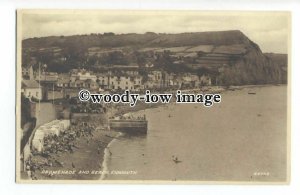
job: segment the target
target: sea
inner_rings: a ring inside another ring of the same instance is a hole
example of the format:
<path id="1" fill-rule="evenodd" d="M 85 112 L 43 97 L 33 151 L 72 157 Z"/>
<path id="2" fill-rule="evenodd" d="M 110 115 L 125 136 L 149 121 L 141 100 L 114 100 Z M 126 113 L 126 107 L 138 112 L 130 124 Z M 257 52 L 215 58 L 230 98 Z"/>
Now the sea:
<path id="1" fill-rule="evenodd" d="M 214 181 L 245 182 L 249 181 L 268 182 L 281 182 L 287 180 L 288 168 L 288 142 L 287 113 L 287 86 L 261 86 L 238 89 L 233 91 L 225 91 L 221 93 L 222 100 L 220 104 L 215 104 L 211 107 L 204 107 L 201 103 L 179 104 L 173 103 L 155 108 L 138 111 L 132 115 L 146 115 L 148 122 L 148 134 L 143 136 L 132 136 L 123 134 L 111 142 L 106 150 L 103 165 L 104 174 L 100 178 L 106 180 L 133 180 L 176 181 Z"/>

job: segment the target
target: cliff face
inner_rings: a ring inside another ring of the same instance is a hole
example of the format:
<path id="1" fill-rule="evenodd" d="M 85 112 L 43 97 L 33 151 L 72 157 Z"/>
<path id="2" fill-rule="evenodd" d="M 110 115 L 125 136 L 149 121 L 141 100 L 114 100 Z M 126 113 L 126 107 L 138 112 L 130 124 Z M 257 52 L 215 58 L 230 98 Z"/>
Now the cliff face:
<path id="1" fill-rule="evenodd" d="M 136 63 L 142 66 L 149 61 L 160 68 L 176 66 L 186 67 L 187 70 L 192 71 L 210 73 L 216 78 L 217 84 L 226 85 L 260 84 L 277 83 L 286 83 L 287 71 L 283 68 L 287 63 L 271 55 L 267 55 L 263 54 L 258 45 L 253 42 L 240 31 L 234 30 L 232 31 L 204 32 L 194 33 L 168 34 L 144 33 L 146 34 L 128 34 L 114 35 L 113 33 L 69 36 L 67 37 L 51 37 L 35 38 L 23 40 L 23 54 L 34 53 L 38 56 L 41 49 L 44 53 L 49 48 L 53 55 L 51 56 L 70 56 L 71 51 L 75 59 L 82 54 L 82 58 L 94 58 L 91 67 L 100 66 L 104 66 L 107 64 L 125 64 Z M 70 57 L 65 63 L 72 65 L 78 60 L 86 61 L 86 59 L 79 59 L 74 60 Z M 157 60 L 156 54 L 162 54 L 164 60 Z M 52 53 L 51 48 L 56 51 L 61 50 L 60 53 Z M 108 55 L 111 59 L 106 59 Z M 65 64 L 59 64 L 60 67 Z M 76 68 L 71 66 L 67 68 Z"/>
<path id="2" fill-rule="evenodd" d="M 229 66 L 225 67 L 220 73 L 219 78 L 219 83 L 224 85 L 259 84 L 268 84 L 287 83 L 287 72 L 281 69 L 281 68 L 277 62 L 266 56 L 259 49 L 255 48 L 250 48 L 245 55 L 238 60 L 234 63 Z"/>
<path id="3" fill-rule="evenodd" d="M 282 83 L 287 83 L 288 77 L 287 79 L 288 73 L 288 55 L 286 54 L 270 53 L 265 53 L 264 55 L 268 57 L 273 63 L 277 64 L 277 65 L 280 69 L 281 74 L 282 72 Z"/>

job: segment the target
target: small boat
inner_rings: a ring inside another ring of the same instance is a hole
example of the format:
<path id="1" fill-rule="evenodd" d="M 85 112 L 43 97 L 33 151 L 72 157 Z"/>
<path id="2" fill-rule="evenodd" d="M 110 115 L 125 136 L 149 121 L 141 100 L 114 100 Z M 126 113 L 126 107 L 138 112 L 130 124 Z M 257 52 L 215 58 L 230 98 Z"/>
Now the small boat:
<path id="1" fill-rule="evenodd" d="M 249 90 L 248 94 L 251 95 L 255 95 L 257 93 L 253 92 L 250 92 Z"/>
<path id="2" fill-rule="evenodd" d="M 177 163 L 181 163 L 182 161 L 174 159 L 173 160 L 177 165 Z"/>
<path id="3" fill-rule="evenodd" d="M 183 161 L 178 160 L 178 158 L 174 156 L 171 157 L 174 159 L 172 159 L 174 163 L 177 163 L 175 164 L 180 163 Z"/>

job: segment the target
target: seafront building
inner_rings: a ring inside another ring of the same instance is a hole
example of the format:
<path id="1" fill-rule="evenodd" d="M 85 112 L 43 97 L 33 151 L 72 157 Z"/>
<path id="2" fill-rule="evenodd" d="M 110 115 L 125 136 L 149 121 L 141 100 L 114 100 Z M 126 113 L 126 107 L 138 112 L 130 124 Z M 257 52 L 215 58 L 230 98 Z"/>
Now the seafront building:
<path id="1" fill-rule="evenodd" d="M 23 80 L 22 83 L 21 89 L 21 93 L 23 93 L 25 97 L 30 98 L 28 99 L 34 98 L 38 100 L 41 100 L 42 98 L 42 91 L 40 86 L 38 82 L 34 80 Z"/>
<path id="2" fill-rule="evenodd" d="M 94 92 L 107 91 L 120 91 L 129 90 L 138 92 L 147 89 L 153 89 L 155 90 L 173 88 L 171 89 L 192 88 L 212 85 L 212 81 L 209 75 L 198 75 L 190 73 L 169 73 L 165 71 L 151 68 L 142 74 L 138 70 L 138 66 L 134 65 L 124 68 L 124 66 L 113 65 L 114 69 L 104 71 L 100 73 L 96 73 L 92 71 L 88 71 L 84 69 L 73 69 L 68 73 L 63 73 L 59 74 L 55 72 L 48 72 L 44 70 L 46 69 L 33 71 L 32 65 L 30 66 L 25 66 L 22 70 L 22 75 L 25 82 L 23 85 L 22 90 L 27 97 L 34 97 L 38 99 L 49 100 L 68 98 L 77 96 L 78 90 L 83 88 L 88 89 Z"/>
<path id="3" fill-rule="evenodd" d="M 120 90 L 125 90 L 138 91 L 144 88 L 142 82 L 142 77 L 139 75 L 133 75 L 135 76 L 129 75 L 124 75 L 120 76 L 108 76 L 109 83 L 108 88 L 108 89 L 113 91 Z"/>
<path id="4" fill-rule="evenodd" d="M 84 81 L 89 79 L 95 81 L 97 80 L 97 76 L 95 75 L 91 72 L 90 72 L 83 70 L 84 71 L 79 71 L 76 73 L 71 74 L 71 81 L 74 81 L 79 80 Z"/>
<path id="5" fill-rule="evenodd" d="M 87 89 L 95 93 L 102 93 L 117 92 L 128 90 L 135 92 L 142 92 L 147 89 L 155 91 L 172 89 L 191 88 L 207 85 L 211 85 L 211 78 L 207 75 L 199 75 L 187 73 L 169 73 L 165 71 L 157 69 L 153 69 L 152 65 L 143 72 L 139 72 L 137 66 L 132 65 L 124 69 L 120 66 L 116 66 L 114 70 L 107 70 L 100 72 L 89 71 L 82 69 L 74 69 L 67 73 L 48 72 L 44 67 L 34 71 L 33 65 L 25 66 L 22 70 L 22 83 L 21 90 L 23 99 L 22 103 L 27 110 L 27 114 L 28 118 L 24 118 L 22 122 L 22 139 L 21 148 L 22 164 L 23 170 L 26 170 L 26 163 L 30 158 L 32 151 L 43 152 L 47 147 L 47 140 L 50 135 L 54 135 L 59 136 L 69 129 L 73 114 L 77 112 L 82 115 L 87 114 L 93 114 L 97 115 L 105 113 L 110 108 L 100 105 L 93 105 L 87 108 L 77 103 L 71 107 L 71 102 L 77 97 L 80 89 Z M 100 106 L 100 108 L 95 108 L 95 106 Z"/>

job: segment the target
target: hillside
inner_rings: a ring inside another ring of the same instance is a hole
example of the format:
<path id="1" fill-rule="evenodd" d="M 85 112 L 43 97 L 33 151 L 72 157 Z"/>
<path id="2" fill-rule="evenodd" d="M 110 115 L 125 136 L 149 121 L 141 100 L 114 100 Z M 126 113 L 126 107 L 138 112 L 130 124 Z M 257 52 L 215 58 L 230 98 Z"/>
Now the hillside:
<path id="1" fill-rule="evenodd" d="M 253 42 L 240 31 L 236 30 L 230 31 L 204 32 L 192 33 L 170 34 L 158 34 L 150 32 L 143 34 L 137 34 L 133 33 L 116 35 L 112 33 L 66 36 L 57 36 L 27 39 L 22 42 L 23 65 L 30 63 L 33 57 L 40 61 L 47 64 L 51 71 L 65 72 L 73 68 L 84 66 L 85 68 L 97 70 L 102 67 L 105 67 L 117 64 L 126 66 L 136 64 L 143 68 L 147 64 L 153 64 L 155 67 L 169 71 L 181 72 L 186 71 L 211 74 L 219 84 L 225 85 L 229 85 L 277 83 L 286 83 L 286 72 L 282 67 L 286 66 L 285 61 L 280 58 L 267 54 L 263 54 L 258 45 Z"/>
<path id="2" fill-rule="evenodd" d="M 249 40 L 241 31 L 235 30 L 231 31 L 202 32 L 195 33 L 191 33 L 169 34 L 160 33 L 158 34 L 150 32 L 143 34 L 137 34 L 133 33 L 127 34 L 119 34 L 117 35 L 108 33 L 104 34 L 77 35 L 71 36 L 56 36 L 37 38 L 32 38 L 23 40 L 23 48 L 34 47 L 38 48 L 47 47 L 64 47 L 71 43 L 75 41 L 83 46 L 90 47 L 125 47 L 127 46 L 132 47 L 134 46 L 143 48 L 144 47 L 173 47 L 186 46 L 209 45 L 230 45 L 244 43 L 248 43 Z"/>

